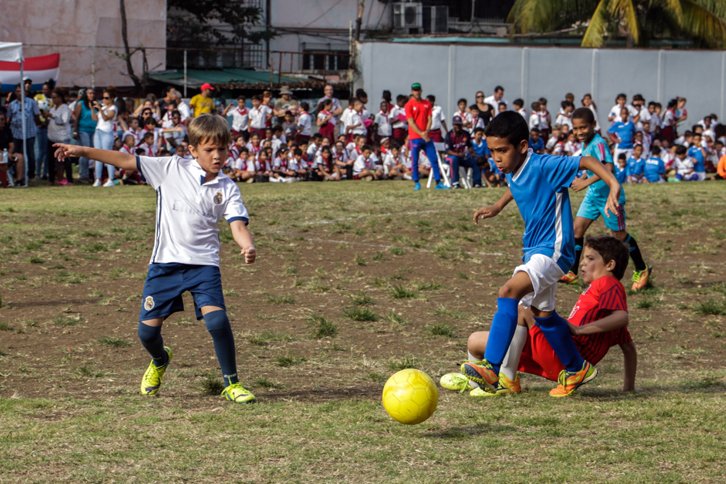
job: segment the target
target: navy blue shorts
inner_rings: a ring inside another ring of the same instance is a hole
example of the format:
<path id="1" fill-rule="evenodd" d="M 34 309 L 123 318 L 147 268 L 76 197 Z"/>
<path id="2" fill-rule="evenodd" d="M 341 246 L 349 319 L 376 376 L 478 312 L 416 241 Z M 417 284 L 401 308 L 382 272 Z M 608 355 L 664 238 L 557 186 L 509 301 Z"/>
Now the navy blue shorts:
<path id="1" fill-rule="evenodd" d="M 196 319 L 202 319 L 200 308 L 206 306 L 215 306 L 225 309 L 220 270 L 215 266 L 190 265 L 175 263 L 158 263 L 150 265 L 143 290 L 139 322 L 159 318 L 163 319 L 176 312 L 184 311 L 182 295 L 185 291 L 191 292 L 194 302 Z"/>

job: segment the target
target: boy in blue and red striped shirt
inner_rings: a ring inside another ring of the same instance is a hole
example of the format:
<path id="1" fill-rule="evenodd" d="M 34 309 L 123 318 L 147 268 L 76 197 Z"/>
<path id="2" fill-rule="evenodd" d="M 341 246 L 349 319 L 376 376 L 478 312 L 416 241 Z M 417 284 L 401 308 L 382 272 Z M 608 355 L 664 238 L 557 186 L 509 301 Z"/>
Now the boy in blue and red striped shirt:
<path id="1" fill-rule="evenodd" d="M 581 278 L 589 286 L 580 296 L 568 318 L 569 325 L 575 345 L 584 359 L 594 365 L 602 360 L 612 346 L 620 346 L 624 357 L 624 370 L 623 391 L 634 391 L 637 363 L 637 352 L 627 327 L 629 321 L 625 290 L 620 281 L 626 269 L 629 255 L 627 247 L 615 237 L 605 236 L 587 239 L 580 265 Z M 556 382 L 564 367 L 539 327 L 535 325 L 531 312 L 520 310 L 519 327 L 529 326 L 527 338 L 520 355 L 508 353 L 505 363 L 511 371 L 533 374 Z M 470 356 L 478 358 L 484 355 L 489 336 L 488 332 L 475 332 L 469 338 L 467 347 Z M 460 391 L 471 388 L 465 376 L 457 372 L 442 376 L 441 383 L 444 388 Z M 516 386 L 492 392 L 477 388 L 471 390 L 470 395 L 475 397 L 500 395 L 520 392 L 519 377 L 515 376 Z"/>

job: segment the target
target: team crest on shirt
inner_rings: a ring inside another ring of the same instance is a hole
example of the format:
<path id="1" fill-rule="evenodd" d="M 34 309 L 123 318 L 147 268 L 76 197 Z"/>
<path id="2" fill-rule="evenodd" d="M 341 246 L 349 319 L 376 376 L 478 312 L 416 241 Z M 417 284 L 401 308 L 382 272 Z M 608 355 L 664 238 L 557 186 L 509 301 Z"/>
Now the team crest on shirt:
<path id="1" fill-rule="evenodd" d="M 222 192 L 217 192 L 214 196 L 214 200 L 215 204 L 221 204 L 222 202 L 223 197 Z"/>
<path id="2" fill-rule="evenodd" d="M 148 311 L 152 310 L 155 306 L 155 302 L 152 296 L 147 296 L 144 301 L 144 309 Z"/>

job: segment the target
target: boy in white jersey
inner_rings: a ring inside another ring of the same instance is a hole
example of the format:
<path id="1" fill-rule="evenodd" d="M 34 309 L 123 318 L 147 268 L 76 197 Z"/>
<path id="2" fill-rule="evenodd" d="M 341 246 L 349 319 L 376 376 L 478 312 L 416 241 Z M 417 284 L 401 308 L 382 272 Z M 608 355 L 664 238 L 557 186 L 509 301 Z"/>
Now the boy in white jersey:
<path id="1" fill-rule="evenodd" d="M 226 159 L 230 136 L 227 121 L 219 115 L 205 114 L 194 119 L 189 126 L 190 151 L 194 159 L 183 159 L 176 156 L 161 158 L 141 157 L 123 153 L 67 144 L 54 144 L 56 159 L 85 156 L 128 171 L 139 170 L 157 193 L 157 213 L 155 243 L 143 292 L 138 331 L 140 341 L 153 358 L 141 381 L 141 395 L 156 396 L 172 357 L 171 349 L 164 346 L 161 331 L 162 322 L 174 312 L 183 311 L 182 292 L 192 292 L 197 319 L 203 319 L 212 338 L 225 383 L 222 394 L 226 399 L 239 403 L 252 403 L 256 397 L 239 383 L 236 370 L 234 339 L 225 308 L 219 265 L 220 248 L 218 222 L 223 217 L 227 222 L 247 264 L 255 262 L 256 252 L 252 236 L 247 228 L 248 213 L 235 183 L 220 171 Z"/>

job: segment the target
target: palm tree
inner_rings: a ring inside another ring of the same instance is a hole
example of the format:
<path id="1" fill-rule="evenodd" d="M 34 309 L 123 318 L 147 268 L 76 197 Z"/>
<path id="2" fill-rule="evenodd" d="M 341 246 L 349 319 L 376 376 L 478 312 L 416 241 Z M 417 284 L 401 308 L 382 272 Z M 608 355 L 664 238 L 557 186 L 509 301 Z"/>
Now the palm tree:
<path id="1" fill-rule="evenodd" d="M 509 19 L 518 33 L 550 32 L 566 28 L 573 31 L 586 26 L 581 43 L 583 47 L 602 47 L 608 35 L 623 34 L 628 38 L 628 45 L 647 45 L 648 40 L 662 36 L 680 37 L 687 36 L 704 45 L 714 48 L 726 48 L 726 1 L 722 0 L 516 0 L 509 14 Z M 590 19 L 584 24 L 583 19 Z"/>

